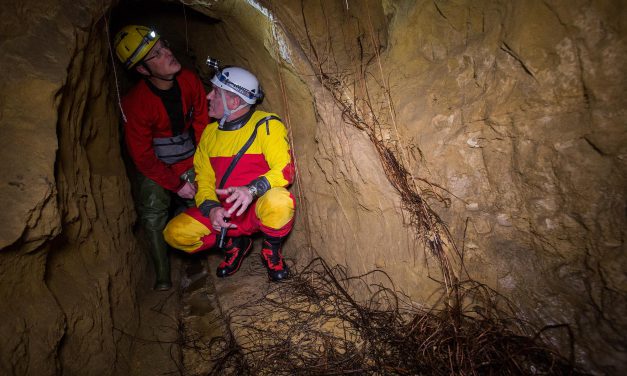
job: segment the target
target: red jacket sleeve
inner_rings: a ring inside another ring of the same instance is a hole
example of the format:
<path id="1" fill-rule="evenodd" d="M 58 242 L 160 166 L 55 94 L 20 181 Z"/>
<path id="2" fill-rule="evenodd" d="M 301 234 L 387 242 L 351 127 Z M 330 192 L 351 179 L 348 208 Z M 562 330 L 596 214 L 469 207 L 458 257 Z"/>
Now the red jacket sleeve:
<path id="1" fill-rule="evenodd" d="M 135 164 L 140 173 L 154 181 L 161 186 L 169 190 L 176 192 L 180 187 L 182 183 L 178 175 L 169 166 L 158 159 L 154 151 L 152 141 L 153 137 L 152 126 L 156 121 L 155 110 L 151 111 L 151 105 L 148 103 L 140 103 L 132 98 L 125 98 L 122 105 L 127 119 L 125 126 L 125 137 L 130 156 Z"/>

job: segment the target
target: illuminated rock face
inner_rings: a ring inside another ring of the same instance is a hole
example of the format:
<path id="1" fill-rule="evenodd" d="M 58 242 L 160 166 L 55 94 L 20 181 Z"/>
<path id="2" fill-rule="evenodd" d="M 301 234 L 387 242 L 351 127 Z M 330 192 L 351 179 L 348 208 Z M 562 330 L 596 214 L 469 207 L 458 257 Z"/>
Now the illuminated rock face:
<path id="1" fill-rule="evenodd" d="M 456 271 L 460 263 L 450 246 L 455 242 L 470 276 L 513 300 L 521 317 L 539 325 L 569 323 L 577 339 L 576 358 L 588 368 L 612 374 L 627 362 L 624 334 L 627 330 L 625 231 L 626 81 L 625 11 L 621 1 L 591 2 L 468 1 L 462 2 L 389 1 L 360 3 L 336 1 L 321 2 L 279 1 L 267 2 L 239 1 L 216 3 L 208 1 L 193 8 L 222 22 L 210 22 L 189 10 L 155 18 L 175 45 L 189 45 L 204 76 L 210 72 L 200 65 L 207 54 L 249 68 L 260 77 L 267 95 L 262 107 L 280 114 L 289 124 L 301 182 L 293 190 L 299 202 L 298 223 L 285 252 L 302 264 L 315 255 L 347 266 L 354 275 L 381 268 L 416 302 L 427 302 L 438 287 L 429 277 L 442 278 L 437 262 L 416 232 L 426 233 L 424 227 L 413 227 L 407 192 L 399 194 L 381 158 L 388 150 L 407 171 L 406 175 L 430 209 L 448 225 L 447 248 Z M 136 291 L 147 264 L 132 230 L 135 215 L 120 150 L 118 117 L 101 5 L 59 1 L 2 4 L 0 95 L 2 140 L 0 259 L 0 317 L 9 325 L 0 325 L 0 369 L 8 374 L 35 371 L 40 374 L 89 369 L 101 375 L 130 344 L 113 329 L 137 326 Z M 567 352 L 565 332 L 551 331 L 547 337 Z M 270 28 L 269 18 L 279 22 L 280 27 Z"/>

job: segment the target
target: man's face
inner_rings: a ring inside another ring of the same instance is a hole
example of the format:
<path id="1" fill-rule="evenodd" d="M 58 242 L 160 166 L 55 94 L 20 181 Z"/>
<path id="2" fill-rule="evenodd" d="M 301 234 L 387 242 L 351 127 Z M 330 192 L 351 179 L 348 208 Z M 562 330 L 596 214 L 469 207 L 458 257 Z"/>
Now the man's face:
<path id="1" fill-rule="evenodd" d="M 224 114 L 224 105 L 222 100 L 221 89 L 217 87 L 213 86 L 207 95 L 207 99 L 209 100 L 209 116 L 215 119 L 220 119 Z M 228 101 L 228 93 L 225 93 L 225 97 Z"/>
<path id="2" fill-rule="evenodd" d="M 152 73 L 158 76 L 167 77 L 173 76 L 180 71 L 181 65 L 173 54 L 165 41 L 160 38 L 146 56 L 143 61 L 150 69 Z"/>

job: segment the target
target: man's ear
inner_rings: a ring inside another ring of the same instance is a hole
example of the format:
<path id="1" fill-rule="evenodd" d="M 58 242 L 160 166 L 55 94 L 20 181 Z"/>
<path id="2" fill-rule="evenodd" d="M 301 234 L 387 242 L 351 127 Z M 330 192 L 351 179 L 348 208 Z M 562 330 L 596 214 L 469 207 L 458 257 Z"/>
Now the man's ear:
<path id="1" fill-rule="evenodd" d="M 150 73 L 143 64 L 139 63 L 141 64 L 136 65 L 135 70 L 141 75 L 146 76 L 150 76 Z"/>
<path id="2" fill-rule="evenodd" d="M 235 94 L 229 96 L 229 101 L 228 99 L 229 105 L 229 109 L 233 110 L 234 109 L 235 109 L 241 105 L 243 101 L 242 98 L 237 95 L 233 95 Z"/>

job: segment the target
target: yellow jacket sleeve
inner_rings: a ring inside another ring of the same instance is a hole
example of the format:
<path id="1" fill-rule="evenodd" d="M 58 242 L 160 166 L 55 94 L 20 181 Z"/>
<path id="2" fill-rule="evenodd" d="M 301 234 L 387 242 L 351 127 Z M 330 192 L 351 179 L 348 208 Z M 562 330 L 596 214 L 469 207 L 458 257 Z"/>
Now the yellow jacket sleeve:
<path id="1" fill-rule="evenodd" d="M 269 121 L 268 126 L 264 124 L 259 127 L 258 132 L 258 137 L 260 138 L 261 148 L 264 157 L 270 168 L 268 172 L 262 175 L 270 184 L 270 188 L 279 187 L 286 187 L 293 183 L 294 177 L 294 167 L 289 144 L 287 130 L 281 121 L 273 119 Z"/>

